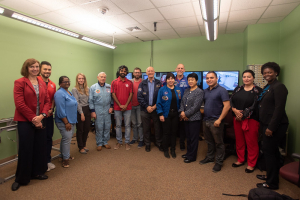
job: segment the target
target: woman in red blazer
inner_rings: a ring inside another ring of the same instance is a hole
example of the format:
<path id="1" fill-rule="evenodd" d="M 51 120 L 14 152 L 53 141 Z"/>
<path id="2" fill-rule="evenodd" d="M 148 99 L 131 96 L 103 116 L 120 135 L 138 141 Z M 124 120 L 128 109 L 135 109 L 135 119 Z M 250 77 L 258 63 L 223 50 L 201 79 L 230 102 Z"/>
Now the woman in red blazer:
<path id="1" fill-rule="evenodd" d="M 17 190 L 22 185 L 27 185 L 30 181 L 30 179 L 39 179 L 41 180 L 49 178 L 43 174 L 47 171 L 46 141 L 47 141 L 45 128 L 43 125 L 42 121 L 48 111 L 51 107 L 51 103 L 47 94 L 46 84 L 42 81 L 37 79 L 40 69 L 39 62 L 34 59 L 27 59 L 24 63 L 21 70 L 21 75 L 24 77 L 14 81 L 14 100 L 16 108 L 15 110 L 14 121 L 18 121 L 19 150 L 18 155 L 18 162 L 15 181 L 12 186 L 13 191 Z"/>

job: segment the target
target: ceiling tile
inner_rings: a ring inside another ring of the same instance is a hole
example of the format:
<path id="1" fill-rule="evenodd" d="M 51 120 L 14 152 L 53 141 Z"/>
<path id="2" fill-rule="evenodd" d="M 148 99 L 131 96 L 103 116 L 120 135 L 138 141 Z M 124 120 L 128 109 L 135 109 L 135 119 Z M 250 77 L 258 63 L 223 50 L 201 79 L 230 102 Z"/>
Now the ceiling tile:
<path id="1" fill-rule="evenodd" d="M 226 34 L 238 33 L 240 33 L 244 32 L 245 29 L 238 29 L 234 30 L 228 30 L 227 29 Z"/>
<path id="2" fill-rule="evenodd" d="M 195 14 L 201 16 L 202 14 L 199 3 L 199 1 L 194 1 L 193 4 Z"/>
<path id="3" fill-rule="evenodd" d="M 174 5 L 184 3 L 190 2 L 190 0 L 151 0 L 153 4 L 157 7 L 160 7 Z"/>
<path id="4" fill-rule="evenodd" d="M 220 19 L 219 23 L 227 23 L 228 19 L 228 16 L 229 12 L 224 12 L 220 13 Z"/>
<path id="5" fill-rule="evenodd" d="M 120 8 L 124 11 L 130 13 L 128 12 L 132 12 L 144 10 L 155 8 L 153 4 L 148 0 L 125 0 L 127 1 L 121 0 L 110 0 L 113 2 Z"/>
<path id="6" fill-rule="evenodd" d="M 271 5 L 275 5 L 284 4 L 296 2 L 300 2 L 300 0 L 273 0 L 271 4 Z"/>
<path id="7" fill-rule="evenodd" d="M 75 6 L 76 7 L 71 7 L 63 9 L 56 11 L 56 13 L 58 13 L 70 19 L 77 21 L 89 21 L 95 19 L 95 16 L 90 13 L 82 8 Z"/>
<path id="8" fill-rule="evenodd" d="M 81 5 L 80 6 L 80 7 L 91 13 L 101 17 L 112 16 L 122 14 L 125 12 L 122 10 L 117 6 L 109 0 L 102 0 L 97 2 Z M 108 10 L 108 12 L 107 12 L 103 15 L 101 12 L 103 8 L 107 8 Z"/>
<path id="9" fill-rule="evenodd" d="M 157 25 L 157 30 L 172 29 L 171 25 L 165 20 L 161 21 L 157 21 L 156 27 Z M 143 26 L 147 28 L 148 30 L 153 31 L 154 31 L 154 24 L 153 22 L 149 22 L 147 23 L 143 23 Z"/>
<path id="10" fill-rule="evenodd" d="M 183 38 L 195 37 L 199 37 L 202 36 L 200 32 L 199 33 L 189 34 L 180 34 L 180 37 Z"/>
<path id="11" fill-rule="evenodd" d="M 180 28 L 176 28 L 175 31 L 180 35 L 196 34 L 200 34 L 200 31 L 198 26 L 194 26 L 196 27 L 190 27 Z"/>
<path id="12" fill-rule="evenodd" d="M 96 30 L 97 31 L 94 31 L 82 32 L 83 35 L 90 37 L 97 38 L 101 37 L 105 37 L 109 36 L 101 32 Z"/>
<path id="13" fill-rule="evenodd" d="M 40 6 L 47 9 L 51 11 L 59 10 L 61 9 L 75 6 L 76 5 L 71 2 L 67 0 L 28 0 L 28 1 Z"/>
<path id="14" fill-rule="evenodd" d="M 257 8 L 245 10 L 235 11 L 231 11 L 229 17 L 228 22 L 231 22 L 242 21 L 255 19 L 257 20 L 261 17 L 263 13 L 266 9 L 268 7 L 263 7 L 261 8 Z"/>
<path id="15" fill-rule="evenodd" d="M 122 41 L 130 40 L 134 40 L 137 39 L 133 36 L 128 34 L 123 34 L 125 35 L 119 35 L 115 36 L 115 38 Z"/>
<path id="16" fill-rule="evenodd" d="M 285 17 L 274 17 L 276 18 L 271 18 L 261 19 L 257 22 L 258 24 L 265 23 L 269 23 L 278 22 L 282 21 Z"/>
<path id="17" fill-rule="evenodd" d="M 219 31 L 225 31 L 227 26 L 227 23 L 219 23 Z"/>
<path id="18" fill-rule="evenodd" d="M 105 42 L 109 44 L 112 44 L 113 42 L 113 37 L 99 37 L 101 38 L 96 38 L 99 40 Z M 116 41 L 116 40 L 115 39 L 115 41 Z"/>
<path id="19" fill-rule="evenodd" d="M 42 20 L 49 21 L 47 22 L 51 23 L 58 25 L 61 25 L 73 23 L 76 21 L 71 19 L 70 19 L 59 14 L 54 12 L 50 12 L 48 13 L 43 14 L 39 15 L 36 15 L 36 17 Z"/>
<path id="20" fill-rule="evenodd" d="M 122 44 L 126 43 L 125 42 L 117 40 L 117 41 L 114 42 L 115 45 Z"/>
<path id="21" fill-rule="evenodd" d="M 202 16 L 196 16 L 197 20 L 199 25 L 203 25 L 203 20 Z"/>
<path id="22" fill-rule="evenodd" d="M 91 31 L 95 30 L 95 26 L 94 28 L 92 25 L 79 22 L 77 22 L 75 23 L 63 25 L 63 27 L 69 30 L 74 31 L 80 33 L 84 32 Z"/>
<path id="23" fill-rule="evenodd" d="M 196 15 L 194 13 L 193 7 L 191 3 L 186 3 L 184 4 L 180 4 L 169 6 L 158 8 L 162 15 L 167 19 L 172 19 L 186 17 L 192 16 Z"/>
<path id="24" fill-rule="evenodd" d="M 220 2 L 221 6 L 220 9 L 220 13 L 223 12 L 229 12 L 230 11 L 231 3 L 232 0 L 221 0 L 221 4 Z"/>
<path id="25" fill-rule="evenodd" d="M 299 5 L 300 2 L 295 2 L 297 3 L 286 4 L 271 6 L 268 8 L 262 17 L 263 18 L 270 18 L 275 17 L 286 16 Z"/>
<path id="26" fill-rule="evenodd" d="M 158 37 L 162 40 L 173 39 L 181 38 L 177 35 L 170 35 L 168 36 L 162 36 Z"/>
<path id="27" fill-rule="evenodd" d="M 253 8 L 265 7 L 269 6 L 272 0 L 232 0 L 231 11 L 242 10 L 250 9 Z"/>
<path id="28" fill-rule="evenodd" d="M 136 27 L 136 26 L 142 30 L 137 31 L 140 32 L 145 32 L 149 31 L 148 29 L 143 26 L 139 23 L 134 23 L 136 24 L 126 25 L 118 26 L 118 28 L 119 28 L 125 32 L 131 34 L 133 31 L 128 30 L 127 28 L 132 27 Z"/>
<path id="29" fill-rule="evenodd" d="M 225 29 L 224 31 L 220 31 L 219 29 L 218 34 L 219 35 L 221 35 L 226 33 Z"/>
<path id="30" fill-rule="evenodd" d="M 138 22 L 132 18 L 132 17 L 127 14 L 124 14 L 120 15 L 112 16 L 108 18 L 106 18 L 106 22 L 107 21 L 112 24 L 116 26 L 132 25 L 136 23 L 137 24 Z"/>
<path id="31" fill-rule="evenodd" d="M 135 32 L 137 33 L 133 33 L 131 34 L 137 37 L 142 40 L 156 40 L 158 39 L 157 36 L 156 36 L 150 32 Z"/>
<path id="32" fill-rule="evenodd" d="M 51 11 L 50 10 L 35 4 L 34 3 L 23 0 L 4 0 L 0 2 L 2 3 L 1 4 L 8 7 L 12 8 L 13 10 L 22 12 L 28 15 L 32 16 L 44 13 Z"/>
<path id="33" fill-rule="evenodd" d="M 133 39 L 135 40 L 129 40 L 123 41 L 126 43 L 133 43 L 142 42 L 142 41 L 138 39 Z"/>
<path id="34" fill-rule="evenodd" d="M 200 30 L 202 34 L 205 34 L 205 27 L 204 26 L 200 26 Z"/>
<path id="35" fill-rule="evenodd" d="M 173 28 L 188 27 L 193 26 L 197 26 L 197 21 L 196 17 L 186 17 L 188 18 L 172 19 L 168 20 L 171 25 Z"/>
<path id="36" fill-rule="evenodd" d="M 131 16 L 139 22 L 142 23 L 149 22 L 153 22 L 161 20 L 164 20 L 163 16 L 160 14 L 158 10 L 154 9 L 152 9 L 148 10 L 142 11 L 130 13 L 130 17 Z"/>
<path id="37" fill-rule="evenodd" d="M 167 36 L 178 35 L 173 29 L 170 29 L 166 30 L 160 30 L 152 33 L 155 35 L 159 37 L 159 38 Z"/>
<path id="38" fill-rule="evenodd" d="M 257 20 L 246 20 L 248 21 L 234 22 L 228 22 L 227 28 L 227 32 L 229 30 L 237 30 L 244 29 L 250 24 L 255 24 Z"/>
<path id="39" fill-rule="evenodd" d="M 107 25 L 108 26 L 100 26 L 96 28 L 98 29 L 95 29 L 103 33 L 111 36 L 114 35 L 122 35 L 126 34 L 124 35 L 128 34 L 124 31 L 116 27 Z"/>

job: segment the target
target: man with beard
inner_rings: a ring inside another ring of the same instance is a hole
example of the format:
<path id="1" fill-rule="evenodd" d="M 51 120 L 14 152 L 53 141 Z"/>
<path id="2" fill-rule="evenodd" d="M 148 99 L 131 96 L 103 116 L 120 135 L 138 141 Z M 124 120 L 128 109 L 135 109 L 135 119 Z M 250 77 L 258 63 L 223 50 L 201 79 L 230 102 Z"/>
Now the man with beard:
<path id="1" fill-rule="evenodd" d="M 133 76 L 134 76 L 132 80 L 133 84 L 133 94 L 132 101 L 131 120 L 133 128 L 133 138 L 131 142 L 129 144 L 131 145 L 137 142 L 139 136 L 140 139 L 138 144 L 138 148 L 140 148 L 144 146 L 143 137 L 143 131 L 141 117 L 140 112 L 141 112 L 139 103 L 137 99 L 137 94 L 139 85 L 142 81 L 141 76 L 141 69 L 139 68 L 135 68 L 133 72 Z"/>
<path id="2" fill-rule="evenodd" d="M 55 168 L 55 166 L 51 161 L 51 155 L 52 145 L 53 141 L 52 140 L 54 129 L 53 113 L 55 105 L 54 100 L 54 95 L 56 91 L 56 85 L 49 79 L 50 75 L 51 77 L 52 67 L 50 63 L 46 61 L 42 61 L 40 66 L 40 76 L 38 76 L 38 79 L 42 80 L 46 83 L 47 89 L 47 94 L 49 97 L 51 103 L 52 101 L 52 105 L 50 109 L 47 114 L 47 117 L 43 119 L 47 134 L 47 152 L 48 170 L 46 171 L 50 171 L 50 170 Z"/>
<path id="3" fill-rule="evenodd" d="M 128 69 L 127 66 L 123 65 L 118 68 L 119 73 L 119 77 L 113 81 L 112 80 L 111 89 L 112 96 L 114 100 L 114 109 L 116 124 L 116 135 L 117 143 L 114 148 L 115 150 L 119 149 L 122 145 L 123 144 L 122 137 L 122 117 L 124 117 L 125 131 L 125 138 L 126 150 L 130 150 L 130 144 L 129 146 L 130 138 L 130 134 L 131 130 L 130 123 L 132 104 L 131 106 L 132 92 L 133 86 L 132 82 L 125 77 L 128 73 Z"/>

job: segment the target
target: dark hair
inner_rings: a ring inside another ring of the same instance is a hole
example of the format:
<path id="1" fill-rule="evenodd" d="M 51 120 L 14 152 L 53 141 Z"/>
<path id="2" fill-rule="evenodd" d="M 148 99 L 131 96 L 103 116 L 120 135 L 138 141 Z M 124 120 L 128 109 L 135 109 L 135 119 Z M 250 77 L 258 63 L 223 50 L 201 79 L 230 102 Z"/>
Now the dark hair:
<path id="1" fill-rule="evenodd" d="M 195 78 L 196 81 L 198 81 L 198 75 L 196 73 L 192 73 L 188 75 L 187 78 L 187 79 L 191 78 Z"/>
<path id="2" fill-rule="evenodd" d="M 40 66 L 45 65 L 51 66 L 52 67 L 50 63 L 46 61 L 42 61 L 40 65 Z"/>
<path id="3" fill-rule="evenodd" d="M 280 67 L 277 63 L 273 62 L 269 62 L 265 63 L 263 66 L 262 64 L 261 70 L 261 74 L 263 74 L 263 71 L 267 68 L 272 68 L 270 69 L 274 70 L 277 74 L 278 77 L 280 73 Z"/>
<path id="4" fill-rule="evenodd" d="M 216 78 L 218 78 L 216 72 L 214 71 L 210 71 L 206 73 L 208 74 L 213 73 L 214 74 Z"/>
<path id="5" fill-rule="evenodd" d="M 123 69 L 125 69 L 127 72 L 126 76 L 128 73 L 128 67 L 124 65 L 122 65 L 118 68 L 118 72 L 119 72 Z"/>
<path id="6" fill-rule="evenodd" d="M 139 70 L 141 73 L 141 69 L 137 67 L 135 69 L 134 67 L 133 73 L 135 70 Z"/>
<path id="7" fill-rule="evenodd" d="M 59 85 L 63 82 L 64 78 L 66 78 L 70 79 L 66 76 L 61 76 L 59 79 Z"/>
<path id="8" fill-rule="evenodd" d="M 254 79 L 255 77 L 255 73 L 251 70 L 245 70 L 242 74 L 243 77 L 244 73 L 251 73 Z"/>
<path id="9" fill-rule="evenodd" d="M 169 72 L 166 77 L 166 80 L 172 77 L 174 79 L 175 79 L 175 75 L 173 73 Z"/>
<path id="10" fill-rule="evenodd" d="M 37 59 L 31 58 L 29 59 L 28 59 L 24 62 L 22 67 L 21 70 L 21 75 L 27 78 L 29 76 L 28 67 L 29 67 L 34 64 L 37 63 L 40 65 L 39 61 L 35 60 Z M 39 70 L 40 72 L 40 68 L 39 66 Z"/>

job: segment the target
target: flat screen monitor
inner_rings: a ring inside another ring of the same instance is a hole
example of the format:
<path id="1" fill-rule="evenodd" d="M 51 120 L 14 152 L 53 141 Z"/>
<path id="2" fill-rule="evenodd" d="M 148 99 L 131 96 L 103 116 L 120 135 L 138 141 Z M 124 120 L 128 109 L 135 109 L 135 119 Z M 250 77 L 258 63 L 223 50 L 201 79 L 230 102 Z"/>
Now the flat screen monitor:
<path id="1" fill-rule="evenodd" d="M 166 76 L 168 72 L 157 72 L 154 74 L 154 78 L 160 80 L 161 82 L 161 84 L 162 86 L 165 81 Z M 146 73 L 142 73 L 142 79 L 144 79 L 144 80 L 148 78 L 148 77 Z"/>
<path id="2" fill-rule="evenodd" d="M 239 71 L 215 71 L 217 75 L 218 80 L 218 84 L 223 87 L 227 90 L 229 91 L 233 91 L 239 84 Z M 209 72 L 207 71 L 203 71 L 203 90 L 207 88 L 208 88 L 208 86 L 206 82 L 206 74 Z"/>
<path id="3" fill-rule="evenodd" d="M 131 72 L 127 74 L 126 77 L 127 79 L 131 80 L 133 77 Z"/>

